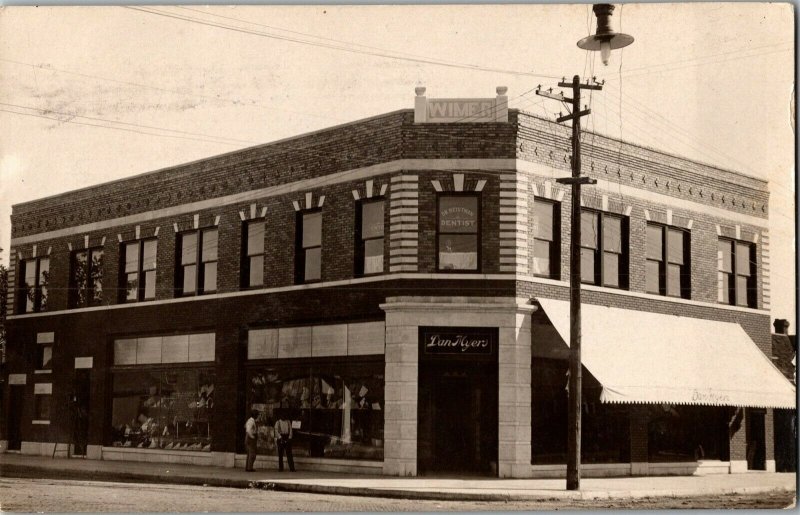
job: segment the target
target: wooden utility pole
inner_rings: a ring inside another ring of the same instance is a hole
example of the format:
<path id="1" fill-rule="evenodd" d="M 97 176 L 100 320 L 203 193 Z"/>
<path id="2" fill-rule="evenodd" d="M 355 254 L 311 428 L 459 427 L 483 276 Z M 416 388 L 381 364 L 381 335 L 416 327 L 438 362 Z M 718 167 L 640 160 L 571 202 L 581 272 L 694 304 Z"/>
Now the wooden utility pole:
<path id="1" fill-rule="evenodd" d="M 572 119 L 572 177 L 557 179 L 558 183 L 572 185 L 571 198 L 570 288 L 570 341 L 568 418 L 567 459 L 567 490 L 576 490 L 580 488 L 581 423 L 581 394 L 582 382 L 581 371 L 582 367 L 581 360 L 581 218 L 580 193 L 582 184 L 597 184 L 595 179 L 581 176 L 580 143 L 580 118 L 591 113 L 590 109 L 580 110 L 580 101 L 581 89 L 602 90 L 602 84 L 590 83 L 581 84 L 579 76 L 575 75 L 571 83 L 564 80 L 558 83 L 558 87 L 570 87 L 573 91 L 573 98 L 567 98 L 561 93 L 553 95 L 552 90 L 546 92 L 538 89 L 537 94 L 564 102 L 571 102 L 571 113 L 557 118 L 558 123 Z"/>

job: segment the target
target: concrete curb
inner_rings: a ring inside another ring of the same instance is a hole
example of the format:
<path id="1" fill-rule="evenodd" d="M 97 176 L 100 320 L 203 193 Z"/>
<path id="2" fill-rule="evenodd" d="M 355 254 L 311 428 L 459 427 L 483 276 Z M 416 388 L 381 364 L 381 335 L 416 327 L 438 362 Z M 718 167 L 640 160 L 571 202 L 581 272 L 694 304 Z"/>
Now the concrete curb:
<path id="1" fill-rule="evenodd" d="M 331 495 L 420 500 L 501 502 L 518 501 L 598 500 L 611 499 L 681 498 L 711 495 L 754 494 L 782 491 L 794 491 L 794 487 L 747 487 L 710 489 L 654 490 L 572 491 L 567 491 L 491 492 L 474 492 L 438 490 L 424 490 L 389 488 L 373 488 L 301 483 L 281 480 L 225 478 L 209 476 L 196 476 L 175 474 L 90 470 L 61 469 L 48 467 L 37 467 L 3 463 L 0 467 L 0 477 L 40 478 L 155 483 L 236 488 L 240 489 L 255 488 L 277 491 Z"/>
<path id="2" fill-rule="evenodd" d="M 99 481 L 134 481 L 146 483 L 158 483 L 237 488 L 249 488 L 256 487 L 255 481 L 213 477 L 202 477 L 166 474 L 147 474 L 132 472 L 119 472 L 55 469 L 47 467 L 39 468 L 15 465 L 3 464 L 0 468 L 0 477 L 35 478 L 62 479 L 75 479 Z"/>
<path id="3" fill-rule="evenodd" d="M 357 496 L 422 500 L 501 501 L 591 500 L 616 499 L 671 498 L 681 498 L 714 495 L 746 494 L 767 493 L 779 491 L 793 491 L 793 489 L 784 487 L 749 487 L 712 490 L 707 489 L 683 490 L 604 491 L 543 491 L 535 493 L 478 493 L 459 491 L 430 491 L 352 487 L 329 485 L 319 485 L 265 480 L 256 482 L 260 488 L 278 491 Z"/>

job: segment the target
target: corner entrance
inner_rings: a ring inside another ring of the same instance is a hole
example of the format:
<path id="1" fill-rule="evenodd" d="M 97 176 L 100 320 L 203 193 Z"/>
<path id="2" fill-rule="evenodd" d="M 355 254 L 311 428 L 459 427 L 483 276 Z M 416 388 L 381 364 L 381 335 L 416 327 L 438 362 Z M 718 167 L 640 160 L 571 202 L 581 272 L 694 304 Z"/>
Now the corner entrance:
<path id="1" fill-rule="evenodd" d="M 442 328 L 420 327 L 420 350 L 418 424 L 418 467 L 421 474 L 460 474 L 497 476 L 498 421 L 497 328 Z"/>

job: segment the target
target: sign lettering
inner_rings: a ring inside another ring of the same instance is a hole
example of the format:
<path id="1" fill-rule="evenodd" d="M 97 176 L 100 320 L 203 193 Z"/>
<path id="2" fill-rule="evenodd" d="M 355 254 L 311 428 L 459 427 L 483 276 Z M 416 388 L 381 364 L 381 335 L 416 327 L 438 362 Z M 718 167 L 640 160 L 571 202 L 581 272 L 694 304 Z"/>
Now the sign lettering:
<path id="1" fill-rule="evenodd" d="M 448 354 L 471 355 L 490 355 L 493 351 L 493 337 L 490 331 L 479 328 L 462 329 L 454 328 L 426 328 L 421 334 L 421 341 L 425 354 Z"/>
<path id="2" fill-rule="evenodd" d="M 427 105 L 427 122 L 491 122 L 495 121 L 495 99 L 429 99 Z"/>
<path id="3" fill-rule="evenodd" d="M 730 399 L 729 395 L 715 393 L 713 392 L 701 392 L 695 389 L 692 393 L 692 401 L 697 402 L 717 403 L 718 404 L 728 403 Z"/>

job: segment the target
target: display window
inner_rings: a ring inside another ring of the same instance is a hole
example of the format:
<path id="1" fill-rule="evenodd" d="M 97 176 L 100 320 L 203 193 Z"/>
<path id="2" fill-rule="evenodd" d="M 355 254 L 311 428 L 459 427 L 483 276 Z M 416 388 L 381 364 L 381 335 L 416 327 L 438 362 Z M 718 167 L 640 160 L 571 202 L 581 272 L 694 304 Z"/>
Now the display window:
<path id="1" fill-rule="evenodd" d="M 112 428 L 111 441 L 113 446 L 173 450 L 211 451 L 212 438 L 209 421 L 214 405 L 214 373 L 213 369 L 176 367 L 168 369 L 139 369 L 117 370 L 113 372 Z"/>
<path id="2" fill-rule="evenodd" d="M 688 462 L 706 459 L 727 461 L 729 457 L 728 424 L 728 407 L 675 405 L 665 403 L 648 406 L 648 459 L 652 462 Z"/>
<path id="3" fill-rule="evenodd" d="M 365 460 L 382 460 L 384 432 L 384 362 L 378 360 L 365 362 L 317 362 L 298 364 L 263 365 L 248 369 L 247 411 L 258 410 L 258 454 L 276 454 L 274 426 L 279 415 L 285 414 L 292 420 L 294 456 L 301 456 Z"/>
<path id="4" fill-rule="evenodd" d="M 567 440 L 568 398 L 567 393 L 568 373 L 568 362 L 564 360 L 536 359 L 532 368 L 532 464 L 564 464 L 567 459 Z M 630 427 L 628 407 L 621 405 L 601 403 L 599 399 L 601 389 L 584 367 L 583 371 L 584 385 L 582 390 L 581 441 L 581 462 L 586 463 L 626 463 L 630 461 Z"/>

